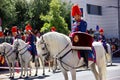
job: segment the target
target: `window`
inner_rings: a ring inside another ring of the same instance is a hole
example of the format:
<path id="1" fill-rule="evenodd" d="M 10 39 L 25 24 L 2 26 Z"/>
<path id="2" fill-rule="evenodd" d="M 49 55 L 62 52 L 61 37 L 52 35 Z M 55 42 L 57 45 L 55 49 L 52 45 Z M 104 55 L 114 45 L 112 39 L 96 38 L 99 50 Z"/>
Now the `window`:
<path id="1" fill-rule="evenodd" d="M 82 18 L 83 16 L 83 8 L 80 8 L 80 9 L 82 13 Z"/>
<path id="2" fill-rule="evenodd" d="M 95 5 L 87 4 L 87 13 L 89 14 L 98 15 L 102 15 L 102 7 L 100 6 Z"/>

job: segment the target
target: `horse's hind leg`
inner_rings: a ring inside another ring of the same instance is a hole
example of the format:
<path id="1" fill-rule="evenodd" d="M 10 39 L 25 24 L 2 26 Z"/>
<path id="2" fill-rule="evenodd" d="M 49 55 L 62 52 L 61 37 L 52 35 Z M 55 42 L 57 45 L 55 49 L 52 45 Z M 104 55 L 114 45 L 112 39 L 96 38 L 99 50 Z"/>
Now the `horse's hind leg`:
<path id="1" fill-rule="evenodd" d="M 35 63 L 36 71 L 35 76 L 37 76 L 39 63 L 39 59 L 37 58 L 35 59 Z"/>
<path id="2" fill-rule="evenodd" d="M 106 80 L 106 66 L 105 61 L 103 62 L 104 59 L 101 59 L 101 64 L 98 64 L 98 68 L 100 80 Z"/>
<path id="3" fill-rule="evenodd" d="M 71 69 L 70 72 L 71 72 L 72 80 L 76 80 L 76 70 L 75 69 Z"/>
<path id="4" fill-rule="evenodd" d="M 96 63 L 94 63 L 90 65 L 90 67 L 96 79 L 96 80 L 100 80 L 99 77 L 95 64 Z"/>
<path id="5" fill-rule="evenodd" d="M 12 78 L 14 78 L 14 62 L 12 62 Z"/>

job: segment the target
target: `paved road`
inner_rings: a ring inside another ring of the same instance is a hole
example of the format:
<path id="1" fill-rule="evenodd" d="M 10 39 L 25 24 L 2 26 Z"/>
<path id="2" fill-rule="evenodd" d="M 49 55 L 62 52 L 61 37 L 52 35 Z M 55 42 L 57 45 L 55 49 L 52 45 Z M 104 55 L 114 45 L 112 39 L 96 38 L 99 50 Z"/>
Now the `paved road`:
<path id="1" fill-rule="evenodd" d="M 26 78 L 20 79 L 18 78 L 20 74 L 19 73 L 15 73 L 15 79 L 13 80 L 64 80 L 62 73 L 59 71 L 58 72 L 54 74 L 50 72 L 49 73 L 47 67 L 46 69 L 46 75 L 44 76 L 42 76 L 42 69 L 39 69 L 39 73 L 37 74 L 40 76 L 35 77 L 33 76 L 35 71 L 33 68 L 32 72 L 32 76 L 30 78 Z M 120 58 L 116 58 L 118 59 L 113 59 L 113 65 L 112 66 L 108 66 L 107 69 L 107 80 L 120 80 Z M 89 70 L 77 70 L 77 76 L 76 74 L 77 80 L 95 80 L 95 79 L 91 71 Z M 0 71 L 0 80 L 9 80 L 9 74 L 7 69 L 7 71 L 3 70 L 5 71 Z M 69 72 L 68 72 L 70 80 L 71 80 L 71 77 Z"/>

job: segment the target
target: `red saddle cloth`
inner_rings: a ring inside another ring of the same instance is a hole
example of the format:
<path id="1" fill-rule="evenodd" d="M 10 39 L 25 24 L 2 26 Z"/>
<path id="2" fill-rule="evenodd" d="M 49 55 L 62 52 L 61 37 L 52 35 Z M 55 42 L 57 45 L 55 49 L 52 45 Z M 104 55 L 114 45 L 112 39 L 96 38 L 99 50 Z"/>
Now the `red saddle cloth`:
<path id="1" fill-rule="evenodd" d="M 74 32 L 72 36 L 72 45 L 78 47 L 92 47 L 93 39 L 94 38 L 90 35 L 86 33 L 82 32 Z"/>

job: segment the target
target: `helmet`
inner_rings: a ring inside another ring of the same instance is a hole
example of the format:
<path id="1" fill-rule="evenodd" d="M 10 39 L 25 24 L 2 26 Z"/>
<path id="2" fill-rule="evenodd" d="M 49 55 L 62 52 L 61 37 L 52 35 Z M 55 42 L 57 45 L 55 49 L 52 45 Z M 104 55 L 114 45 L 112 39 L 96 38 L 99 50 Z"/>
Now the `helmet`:
<path id="1" fill-rule="evenodd" d="M 78 5 L 76 4 L 77 5 L 73 5 L 72 8 L 71 15 L 74 16 L 77 14 L 78 15 L 82 15 L 82 13 Z"/>
<path id="2" fill-rule="evenodd" d="M 17 26 L 13 26 L 11 30 L 11 32 L 17 32 Z"/>
<path id="3" fill-rule="evenodd" d="M 103 28 L 102 28 L 98 31 L 100 32 L 104 32 Z"/>
<path id="4" fill-rule="evenodd" d="M 56 29 L 53 25 L 53 27 L 51 27 L 51 31 L 56 31 Z"/>
<path id="5" fill-rule="evenodd" d="M 25 28 L 26 31 L 31 31 L 32 29 L 31 25 L 29 24 L 27 24 Z"/>

